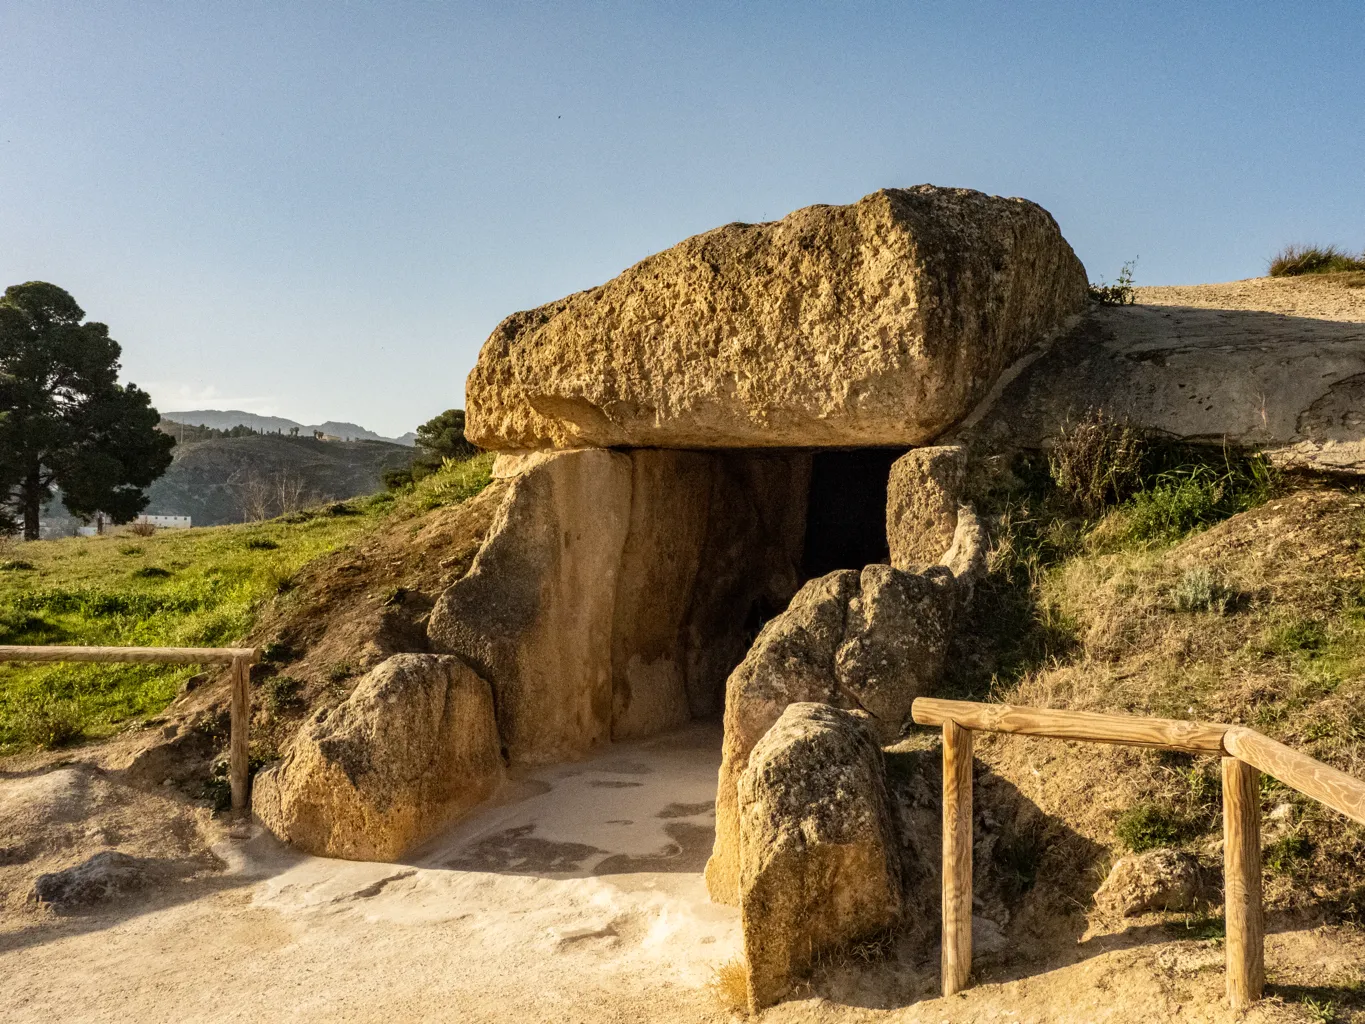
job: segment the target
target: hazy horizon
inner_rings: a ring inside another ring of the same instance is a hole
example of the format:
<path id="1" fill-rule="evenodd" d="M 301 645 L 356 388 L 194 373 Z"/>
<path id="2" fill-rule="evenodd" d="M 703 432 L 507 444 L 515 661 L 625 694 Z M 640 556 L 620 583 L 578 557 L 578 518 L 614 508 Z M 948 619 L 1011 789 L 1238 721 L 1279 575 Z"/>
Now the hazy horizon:
<path id="1" fill-rule="evenodd" d="M 463 381 L 484 339 L 503 316 L 600 283 L 653 252 L 728 221 L 769 221 L 810 203 L 849 203 L 878 188 L 930 182 L 1034 199 L 1056 217 L 1093 279 L 1112 278 L 1135 255 L 1138 284 L 1189 283 L 1257 276 L 1274 250 L 1293 242 L 1365 247 L 1365 110 L 1360 102 L 1365 15 L 1357 2 L 1295 7 L 1163 3 L 1115 8 L 1069 3 L 693 5 L 677 8 L 606 3 L 518 6 L 400 2 L 372 7 L 314 3 L 211 6 L 116 2 L 82 10 L 18 0 L 0 10 L 0 83 L 6 99 L 0 142 L 0 287 L 36 278 L 61 285 L 124 346 L 125 377 L 150 390 L 159 409 L 237 409 L 309 423 L 340 419 L 395 437 L 463 399 Z"/>

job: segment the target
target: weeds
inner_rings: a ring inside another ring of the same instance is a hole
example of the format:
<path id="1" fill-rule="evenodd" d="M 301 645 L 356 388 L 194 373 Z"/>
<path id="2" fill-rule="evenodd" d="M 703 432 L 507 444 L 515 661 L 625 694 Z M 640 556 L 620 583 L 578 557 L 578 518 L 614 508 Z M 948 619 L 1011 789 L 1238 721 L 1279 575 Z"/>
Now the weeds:
<path id="1" fill-rule="evenodd" d="M 1283 875 L 1295 875 L 1300 874 L 1314 851 L 1314 846 L 1308 838 L 1294 832 L 1265 847 L 1263 854 L 1263 862 L 1271 872 Z"/>
<path id="2" fill-rule="evenodd" d="M 263 705 L 272 712 L 278 714 L 301 710 L 304 706 L 304 701 L 302 696 L 303 684 L 298 680 L 289 676 L 279 675 L 270 677 L 261 684 L 260 693 Z"/>
<path id="3" fill-rule="evenodd" d="M 1115 284 L 1110 285 L 1102 278 L 1100 284 L 1089 284 L 1088 294 L 1091 299 L 1105 305 L 1126 305 L 1135 303 L 1136 297 L 1133 285 L 1134 278 L 1133 269 L 1138 257 L 1124 263 Z"/>
<path id="4" fill-rule="evenodd" d="M 1315 274 L 1365 271 L 1365 252 L 1355 256 L 1331 244 L 1325 247 L 1289 245 L 1284 248 L 1269 261 L 1269 275 L 1273 277 L 1296 276 Z"/>
<path id="5" fill-rule="evenodd" d="M 1186 571 L 1170 593 L 1176 609 L 1182 612 L 1211 612 L 1225 615 L 1235 603 L 1237 595 L 1220 580 L 1216 573 L 1206 567 L 1198 567 Z"/>
<path id="6" fill-rule="evenodd" d="M 715 967 L 712 982 L 712 989 L 724 1007 L 732 1012 L 747 1013 L 749 1007 L 747 970 L 743 960 L 733 959 Z"/>
<path id="7" fill-rule="evenodd" d="M 1140 482 L 1144 453 L 1144 443 L 1138 432 L 1128 424 L 1105 416 L 1104 410 L 1093 410 L 1077 422 L 1064 425 L 1049 454 L 1049 472 L 1060 494 L 1079 513 L 1091 517 L 1098 515 L 1105 507 L 1123 500 L 1137 488 Z"/>
<path id="8" fill-rule="evenodd" d="M 1148 802 L 1137 805 L 1121 814 L 1114 827 L 1115 835 L 1124 846 L 1136 853 L 1160 847 L 1177 846 L 1198 833 L 1197 826 L 1190 818 L 1170 806 Z"/>

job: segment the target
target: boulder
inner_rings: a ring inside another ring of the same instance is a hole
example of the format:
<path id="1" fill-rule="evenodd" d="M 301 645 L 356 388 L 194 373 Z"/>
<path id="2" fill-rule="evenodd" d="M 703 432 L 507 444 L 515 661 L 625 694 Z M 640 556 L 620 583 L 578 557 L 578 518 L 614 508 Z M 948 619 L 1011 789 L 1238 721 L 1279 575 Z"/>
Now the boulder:
<path id="1" fill-rule="evenodd" d="M 891 565 L 897 569 L 913 571 L 935 564 L 951 545 L 957 525 L 966 472 L 966 448 L 961 446 L 933 446 L 913 449 L 893 463 L 888 482 L 886 514 L 886 534 L 889 545 Z"/>
<path id="2" fill-rule="evenodd" d="M 1001 371 L 1027 349 L 1056 331 L 1085 304 L 1086 273 L 1047 211 L 1024 200 L 927 185 L 878 191 L 849 206 L 809 206 L 771 224 L 727 224 L 642 261 L 606 284 L 506 318 L 489 337 L 467 382 L 467 437 L 484 449 L 515 450 L 596 446 L 711 448 L 919 445 L 933 438 L 966 414 L 986 394 Z"/>
<path id="3" fill-rule="evenodd" d="M 1125 856 L 1116 861 L 1095 895 L 1096 905 L 1121 916 L 1131 916 L 1147 912 L 1186 910 L 1194 906 L 1200 892 L 1200 872 L 1198 862 L 1193 856 L 1166 848 L 1159 848 L 1141 853 Z"/>
<path id="4" fill-rule="evenodd" d="M 756 746 L 738 785 L 740 833 L 739 894 L 751 1013 L 777 1002 L 822 954 L 884 931 L 899 922 L 903 900 L 899 854 L 881 753 L 873 735 L 857 716 L 816 702 L 790 704 Z"/>
<path id="5" fill-rule="evenodd" d="M 469 572 L 446 590 L 433 609 L 426 631 L 432 650 L 457 655 L 493 686 L 499 729 L 510 763 L 518 766 L 551 763 L 579 757 L 610 738 L 613 701 L 613 641 L 618 574 L 630 520 L 631 498 L 631 458 L 602 449 L 540 454 L 499 462 L 497 474 L 509 482 L 508 490 Z"/>
<path id="6" fill-rule="evenodd" d="M 253 789 L 253 809 L 259 820 L 279 838 L 312 854 L 361 860 L 393 861 L 491 795 L 505 777 L 490 685 L 457 657 L 425 654 L 395 654 L 365 676 L 342 705 L 318 711 L 302 728 L 281 762 L 257 774 Z"/>
<path id="7" fill-rule="evenodd" d="M 714 849 L 705 872 L 712 899 L 733 904 L 737 897 L 738 861 L 738 819 L 736 783 L 748 764 L 755 745 L 793 702 L 817 702 L 868 713 L 868 728 L 885 744 L 898 739 L 914 699 L 932 692 L 942 670 L 954 620 L 962 608 L 963 596 L 953 571 L 941 565 L 916 575 L 879 564 L 856 570 L 841 570 L 805 584 L 784 612 L 769 622 L 727 682 L 723 748 L 716 803 L 717 823 Z"/>

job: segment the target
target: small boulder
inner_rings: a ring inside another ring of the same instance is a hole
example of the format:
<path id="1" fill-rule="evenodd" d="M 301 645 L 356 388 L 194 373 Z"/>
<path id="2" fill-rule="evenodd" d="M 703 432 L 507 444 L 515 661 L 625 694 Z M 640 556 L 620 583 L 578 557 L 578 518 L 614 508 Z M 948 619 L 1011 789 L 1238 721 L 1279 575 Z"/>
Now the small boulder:
<path id="1" fill-rule="evenodd" d="M 951 546 L 957 525 L 966 472 L 966 449 L 961 446 L 934 446 L 913 449 L 892 463 L 888 484 L 886 515 L 886 531 L 892 567 L 906 571 L 916 571 L 936 563 Z"/>
<path id="2" fill-rule="evenodd" d="M 740 851 L 740 907 L 752 1013 L 778 1001 L 810 968 L 815 957 L 891 928 L 900 919 L 903 898 L 900 862 L 881 750 L 861 717 L 820 703 L 792 703 L 756 746 L 739 783 Z"/>
<path id="3" fill-rule="evenodd" d="M 1193 856 L 1167 848 L 1159 848 L 1142 853 L 1125 856 L 1116 861 L 1095 895 L 1095 905 L 1123 916 L 1132 916 L 1147 912 L 1185 910 L 1193 906 L 1200 893 L 1200 874 L 1198 862 Z"/>
<path id="4" fill-rule="evenodd" d="M 115 851 L 101 851 L 80 864 L 58 872 L 43 874 L 36 879 L 30 899 L 59 911 L 77 909 L 108 901 L 145 888 L 161 866 L 161 862 L 154 859 L 135 857 Z"/>
<path id="5" fill-rule="evenodd" d="M 362 860 L 393 861 L 491 795 L 505 777 L 490 686 L 454 656 L 402 654 L 389 658 L 366 675 L 342 705 L 320 711 L 306 723 L 282 762 L 256 776 L 252 806 L 262 823 L 281 839 L 312 854 Z"/>

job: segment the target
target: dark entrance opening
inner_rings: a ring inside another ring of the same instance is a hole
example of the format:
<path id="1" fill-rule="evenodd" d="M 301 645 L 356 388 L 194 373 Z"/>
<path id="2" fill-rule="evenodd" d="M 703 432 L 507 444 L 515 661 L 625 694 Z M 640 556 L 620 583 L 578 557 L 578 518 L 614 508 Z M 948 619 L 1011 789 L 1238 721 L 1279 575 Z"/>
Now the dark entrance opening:
<path id="1" fill-rule="evenodd" d="M 896 448 L 867 448 L 818 452 L 813 455 L 803 562 L 804 575 L 808 580 L 839 569 L 860 569 L 866 565 L 890 560 L 885 524 L 888 483 L 891 464 L 907 450 Z"/>

